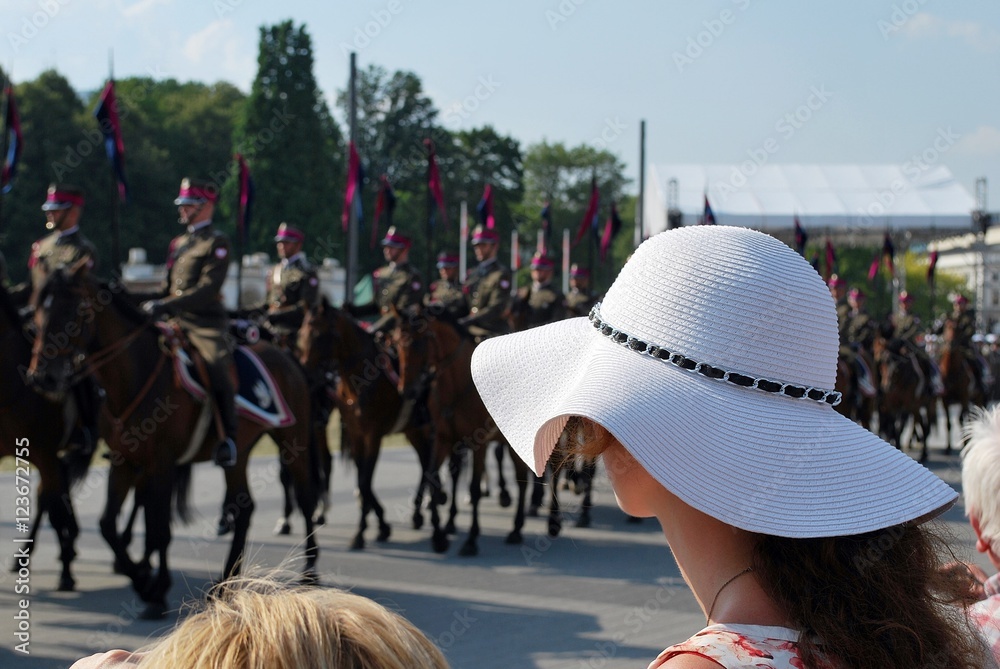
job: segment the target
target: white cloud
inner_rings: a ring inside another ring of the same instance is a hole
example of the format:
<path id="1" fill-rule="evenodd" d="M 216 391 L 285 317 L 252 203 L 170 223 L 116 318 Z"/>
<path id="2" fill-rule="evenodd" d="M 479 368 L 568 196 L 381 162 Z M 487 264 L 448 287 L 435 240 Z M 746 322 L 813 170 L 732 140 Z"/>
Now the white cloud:
<path id="1" fill-rule="evenodd" d="M 992 126 L 983 125 L 978 127 L 974 132 L 964 135 L 956 145 L 956 149 L 967 155 L 979 155 L 1000 156 L 1000 129 Z"/>
<path id="2" fill-rule="evenodd" d="M 903 34 L 912 39 L 919 39 L 944 37 L 958 40 L 973 48 L 983 52 L 992 52 L 1000 49 L 1000 32 L 994 29 L 974 21 L 956 20 L 949 20 L 924 12 L 919 12 L 911 17 L 901 28 Z"/>
<path id="3" fill-rule="evenodd" d="M 211 71 L 217 74 L 207 78 L 214 80 L 227 80 L 241 87 L 248 87 L 256 72 L 256 43 L 251 43 L 239 31 L 231 19 L 220 19 L 210 23 L 203 29 L 189 36 L 184 42 L 180 52 L 189 63 L 198 67 L 198 71 L 204 72 Z M 202 74 L 194 77 L 199 80 L 204 80 L 206 76 Z"/>
<path id="4" fill-rule="evenodd" d="M 208 24 L 204 29 L 191 35 L 185 42 L 182 48 L 183 55 L 193 63 L 200 64 L 210 51 L 217 51 L 227 42 L 236 39 L 233 35 L 234 27 L 232 21 L 225 19 L 221 19 Z"/>
<path id="5" fill-rule="evenodd" d="M 147 15 L 157 6 L 168 6 L 172 4 L 174 0 L 136 0 L 129 2 L 129 0 L 118 0 L 117 5 L 119 10 L 125 18 L 140 18 Z"/>

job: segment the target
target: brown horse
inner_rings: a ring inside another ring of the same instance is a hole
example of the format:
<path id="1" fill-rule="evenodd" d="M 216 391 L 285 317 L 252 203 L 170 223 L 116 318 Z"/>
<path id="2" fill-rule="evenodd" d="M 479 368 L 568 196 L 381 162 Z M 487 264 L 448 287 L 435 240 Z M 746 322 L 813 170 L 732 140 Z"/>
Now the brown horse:
<path id="1" fill-rule="evenodd" d="M 900 449 L 902 433 L 908 420 L 912 419 L 912 429 L 907 449 L 911 447 L 919 429 L 922 448 L 919 462 L 926 462 L 928 458 L 928 438 L 931 425 L 936 422 L 935 397 L 926 390 L 931 380 L 925 378 L 921 384 L 921 374 L 915 366 L 916 362 L 907 350 L 905 343 L 896 340 L 888 341 L 878 336 L 874 343 L 874 355 L 880 380 L 879 395 L 879 427 L 887 440 Z"/>
<path id="2" fill-rule="evenodd" d="M 858 384 L 859 373 L 855 364 L 848 356 L 842 348 L 838 361 L 835 389 L 842 394 L 842 401 L 835 407 L 836 411 L 867 429 L 871 429 L 871 420 L 875 410 L 877 397 L 869 397 L 862 393 Z M 860 351 L 855 354 L 865 361 L 873 375 L 877 375 L 877 368 L 873 363 L 871 356 L 864 351 Z M 871 382 L 877 389 L 878 385 L 877 378 L 872 378 Z"/>
<path id="3" fill-rule="evenodd" d="M 31 519 L 31 533 L 26 537 L 16 537 L 15 542 L 26 539 L 19 547 L 13 567 L 15 571 L 25 566 L 22 549 L 30 555 L 39 526 L 47 513 L 60 545 L 60 559 L 62 566 L 58 587 L 59 591 L 72 591 L 76 587 L 70 566 L 76 554 L 75 543 L 79 530 L 70 495 L 71 486 L 85 475 L 90 462 L 90 453 L 78 448 L 68 448 L 61 459 L 59 453 L 66 445 L 75 417 L 72 403 L 53 402 L 26 387 L 24 375 L 31 361 L 31 339 L 22 330 L 20 318 L 5 287 L 0 283 L 0 457 L 14 457 L 18 488 L 29 484 L 28 461 L 38 470 L 39 480 L 35 494 L 35 507 L 21 506 L 14 511 L 19 529 Z M 28 510 L 30 518 L 16 516 L 20 509 Z"/>
<path id="4" fill-rule="evenodd" d="M 951 454 L 953 446 L 950 406 L 959 405 L 958 425 L 962 424 L 969 413 L 972 406 L 984 406 L 985 399 L 974 374 L 966 352 L 954 344 L 955 322 L 947 318 L 944 325 L 939 352 L 938 364 L 941 374 L 944 390 L 941 400 L 946 422 L 946 453 Z"/>
<path id="5" fill-rule="evenodd" d="M 209 428 L 199 442 L 192 442 L 203 406 L 176 383 L 170 352 L 164 348 L 159 329 L 137 308 L 120 285 L 97 282 L 80 266 L 55 271 L 43 287 L 35 321 L 38 333 L 28 374 L 32 384 L 53 397 L 64 395 L 76 373 L 93 373 L 107 393 L 100 426 L 110 449 L 111 462 L 106 506 L 100 522 L 102 534 L 114 551 L 116 564 L 131 579 L 134 588 L 147 605 L 142 618 L 161 618 L 166 612 L 166 594 L 172 584 L 166 555 L 171 540 L 170 517 L 172 493 L 181 463 L 210 460 L 217 436 Z M 314 580 L 318 547 L 313 535 L 312 516 L 316 504 L 315 455 L 310 452 L 309 423 L 303 418 L 288 426 L 269 430 L 279 448 L 279 456 L 294 474 L 298 503 L 306 520 L 304 580 Z M 240 416 L 237 433 L 238 464 L 226 470 L 225 511 L 233 518 L 234 534 L 223 574 L 227 578 L 241 570 L 247 533 L 254 507 L 247 479 L 247 463 L 250 449 L 268 428 Z M 299 418 L 309 416 L 308 389 L 302 372 L 295 362 L 270 345 L 261 343 L 251 347 L 276 381 L 292 413 Z M 146 545 L 143 561 L 133 562 L 115 524 L 124 499 L 132 486 L 145 513 Z M 154 577 L 149 557 L 157 553 L 159 566 Z M 53 350 L 45 351 L 45 342 L 54 342 Z"/>
<path id="6" fill-rule="evenodd" d="M 373 479 L 382 440 L 387 435 L 402 431 L 416 451 L 422 469 L 414 501 L 412 524 L 415 530 L 421 528 L 424 520 L 421 508 L 425 491 L 430 486 L 432 498 L 438 495 L 441 487 L 436 472 L 429 469 L 431 461 L 431 425 L 417 425 L 412 412 L 413 403 L 405 403 L 397 390 L 389 355 L 377 345 L 373 336 L 342 311 L 333 306 L 324 298 L 317 306 L 307 306 L 298 338 L 298 347 L 301 364 L 312 372 L 334 371 L 338 374 L 336 401 L 351 456 L 357 468 L 357 482 L 361 505 L 359 527 L 350 547 L 354 549 L 364 549 L 368 514 L 374 511 L 379 527 L 376 541 L 386 542 L 391 534 L 391 526 L 385 519 L 384 509 L 374 493 Z M 439 552 L 447 549 L 440 546 L 441 537 L 435 531 L 434 548 Z"/>
<path id="7" fill-rule="evenodd" d="M 472 453 L 472 473 L 469 489 L 472 506 L 472 521 L 468 535 L 459 553 L 464 556 L 478 555 L 479 519 L 479 503 L 482 495 L 481 484 L 488 444 L 493 441 L 502 441 L 502 436 L 479 395 L 471 376 L 471 360 L 475 342 L 454 323 L 427 315 L 398 317 L 393 337 L 400 359 L 399 389 L 403 394 L 422 394 L 425 374 L 430 376 L 428 407 L 434 426 L 434 471 L 438 470 L 444 459 L 451 453 L 454 462 L 465 452 Z M 521 544 L 528 479 L 528 466 L 512 453 L 518 490 L 518 499 L 513 529 L 506 538 L 508 544 Z M 456 492 L 458 477 L 452 467 L 453 489 L 446 532 L 454 531 L 454 521 L 457 514 Z"/>

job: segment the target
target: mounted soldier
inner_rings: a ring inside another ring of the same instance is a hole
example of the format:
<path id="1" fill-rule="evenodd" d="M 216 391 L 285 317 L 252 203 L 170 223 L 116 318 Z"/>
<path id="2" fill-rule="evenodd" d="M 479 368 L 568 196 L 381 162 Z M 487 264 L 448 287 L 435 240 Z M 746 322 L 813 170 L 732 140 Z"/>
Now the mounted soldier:
<path id="1" fill-rule="evenodd" d="M 419 272 L 409 261 L 409 252 L 412 245 L 412 240 L 394 226 L 389 228 L 381 243 L 383 250 L 383 256 L 387 263 L 373 272 L 373 282 L 374 302 L 363 305 L 344 304 L 345 310 L 356 318 L 374 315 L 379 315 L 379 319 L 369 329 L 380 337 L 394 326 L 393 308 L 399 312 L 407 311 L 422 306 L 425 290 L 423 280 Z"/>
<path id="2" fill-rule="evenodd" d="M 570 269 L 570 290 L 565 296 L 566 317 L 588 316 L 598 297 L 590 289 L 590 270 L 573 263 Z"/>
<path id="3" fill-rule="evenodd" d="M 911 310 L 915 297 L 904 290 L 899 293 L 899 310 L 897 314 L 891 317 L 891 322 L 894 341 L 890 344 L 890 348 L 896 353 L 904 351 L 910 355 L 914 367 L 921 379 L 921 391 L 936 396 L 942 395 L 944 388 L 939 371 L 928 354 L 923 344 L 924 332 L 919 318 Z"/>
<path id="4" fill-rule="evenodd" d="M 435 314 L 443 314 L 452 319 L 456 320 L 468 314 L 468 307 L 461 283 L 458 278 L 459 264 L 459 258 L 457 254 L 443 250 L 438 256 L 436 264 L 439 274 L 439 279 L 430 285 L 430 292 L 425 297 L 425 305 Z"/>
<path id="5" fill-rule="evenodd" d="M 85 194 L 82 189 L 66 184 L 53 184 L 48 187 L 46 199 L 41 207 L 46 219 L 45 227 L 53 232 L 33 243 L 28 263 L 28 280 L 10 289 L 12 303 L 24 313 L 35 310 L 38 292 L 44 285 L 50 274 L 58 267 L 85 263 L 87 271 L 93 271 L 97 263 L 96 248 L 83 233 L 80 228 L 80 221 L 85 201 Z M 87 375 L 74 384 L 72 394 L 77 407 L 78 421 L 68 443 L 76 445 L 84 453 L 93 453 L 97 439 L 97 415 L 102 401 L 100 388 L 91 376 Z"/>
<path id="6" fill-rule="evenodd" d="M 279 346 L 294 352 L 296 337 L 304 315 L 303 305 L 316 305 L 319 293 L 319 282 L 317 271 L 309 261 L 302 249 L 305 239 L 304 232 L 282 221 L 274 239 L 280 261 L 274 265 L 267 279 L 267 294 L 265 324 Z"/>
<path id="7" fill-rule="evenodd" d="M 949 321 L 953 324 L 951 346 L 961 352 L 968 362 L 978 388 L 984 398 L 990 395 L 987 387 L 991 381 L 988 366 L 973 340 L 976 334 L 976 319 L 975 310 L 970 307 L 968 298 L 960 293 L 955 293 L 952 298 L 953 310 L 944 320 Z"/>
<path id="8" fill-rule="evenodd" d="M 565 318 L 565 298 L 562 292 L 552 284 L 554 269 L 554 261 L 545 254 L 538 252 L 532 258 L 530 272 L 532 282 L 531 286 L 519 289 L 516 296 L 511 303 L 511 323 L 514 330 L 522 330 L 550 323 Z"/>
<path id="9" fill-rule="evenodd" d="M 236 433 L 235 390 L 230 375 L 233 364 L 231 344 L 228 334 L 228 319 L 222 298 L 222 287 L 228 272 L 231 245 L 225 235 L 214 227 L 212 219 L 218 188 L 212 183 L 184 178 L 181 183 L 179 193 L 174 202 L 179 212 L 178 224 L 186 226 L 186 232 L 174 238 L 169 245 L 166 279 L 159 292 L 143 296 L 142 310 L 152 316 L 166 315 L 175 321 L 202 358 L 224 435 L 214 451 L 214 462 L 225 469 L 234 466 L 237 460 Z"/>
<path id="10" fill-rule="evenodd" d="M 499 237 L 495 230 L 479 225 L 474 229 L 471 242 L 478 262 L 477 267 L 470 273 L 463 286 L 469 308 L 469 314 L 460 320 L 477 341 L 493 336 L 507 333 L 509 329 L 506 317 L 510 302 L 511 270 L 498 261 Z"/>

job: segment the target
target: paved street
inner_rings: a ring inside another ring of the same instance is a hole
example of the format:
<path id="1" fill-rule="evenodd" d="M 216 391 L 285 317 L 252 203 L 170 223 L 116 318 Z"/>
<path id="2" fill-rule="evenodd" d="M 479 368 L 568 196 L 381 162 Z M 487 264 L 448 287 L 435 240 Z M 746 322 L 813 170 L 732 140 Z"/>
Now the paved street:
<path id="1" fill-rule="evenodd" d="M 579 530 L 569 521 L 559 539 L 547 538 L 544 519 L 528 519 L 523 547 L 503 544 L 514 514 L 497 505 L 496 490 L 482 505 L 483 534 L 479 557 L 465 558 L 456 555 L 462 533 L 444 556 L 430 551 L 429 531 L 409 528 L 410 500 L 417 476 L 415 456 L 409 447 L 389 447 L 383 452 L 374 483 L 394 527 L 390 542 L 376 545 L 371 527 L 366 551 L 347 549 L 356 527 L 358 511 L 353 496 L 353 467 L 338 459 L 335 465 L 332 518 L 319 530 L 321 583 L 352 589 L 404 613 L 441 646 L 454 668 L 617 669 L 644 667 L 663 647 L 698 630 L 704 618 L 682 581 L 654 521 L 630 525 L 616 506 L 605 477 L 597 482 L 593 527 Z M 65 667 L 78 657 L 111 647 L 138 648 L 174 623 L 176 614 L 161 623 L 136 620 L 141 604 L 124 577 L 111 573 L 111 553 L 98 532 L 97 521 L 104 498 L 105 469 L 97 466 L 74 495 L 82 529 L 75 569 L 77 593 L 55 593 L 58 571 L 56 544 L 50 528 L 44 528 L 30 570 L 31 659 L 14 652 L 15 576 L 4 571 L 0 585 L 0 667 Z M 194 467 L 196 523 L 175 527 L 171 555 L 174 584 L 170 599 L 174 607 L 196 598 L 221 568 L 229 542 L 213 536 L 222 489 L 222 472 L 208 464 Z M 276 458 L 260 455 L 251 462 L 256 507 L 249 551 L 251 563 L 273 567 L 286 563 L 293 567 L 300 552 L 302 521 L 296 517 L 293 536 L 277 537 L 271 534 L 280 510 Z M 2 555 L 14 552 L 14 474 L 0 473 L 0 543 Z M 987 566 L 977 555 L 960 506 L 948 512 L 944 520 L 955 532 L 960 553 Z M 931 467 L 949 483 L 958 484 L 957 458 L 935 450 Z M 565 491 L 562 500 L 574 510 L 579 498 Z M 467 529 L 469 515 L 459 514 L 459 530 Z"/>

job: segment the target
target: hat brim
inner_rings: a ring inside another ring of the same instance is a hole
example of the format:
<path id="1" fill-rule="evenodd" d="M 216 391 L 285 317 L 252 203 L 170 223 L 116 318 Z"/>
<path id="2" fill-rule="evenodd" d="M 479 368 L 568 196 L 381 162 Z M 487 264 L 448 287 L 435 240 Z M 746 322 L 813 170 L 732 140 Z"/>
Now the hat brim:
<path id="1" fill-rule="evenodd" d="M 58 211 L 70 209 L 74 205 L 71 203 L 46 203 L 41 206 L 42 211 Z"/>
<path id="2" fill-rule="evenodd" d="M 858 534 L 935 516 L 952 506 L 958 494 L 928 469 L 823 403 L 779 396 L 710 379 L 641 354 L 613 342 L 595 330 L 587 318 L 575 318 L 484 341 L 474 352 L 472 372 L 481 397 L 515 452 L 541 474 L 570 415 L 587 417 L 609 430 L 658 482 L 692 507 L 737 528 L 774 535 L 799 538 Z"/>
<path id="3" fill-rule="evenodd" d="M 204 203 L 209 200 L 204 199 L 185 197 L 179 197 L 174 200 L 174 205 L 178 206 L 183 205 L 196 205 Z"/>

